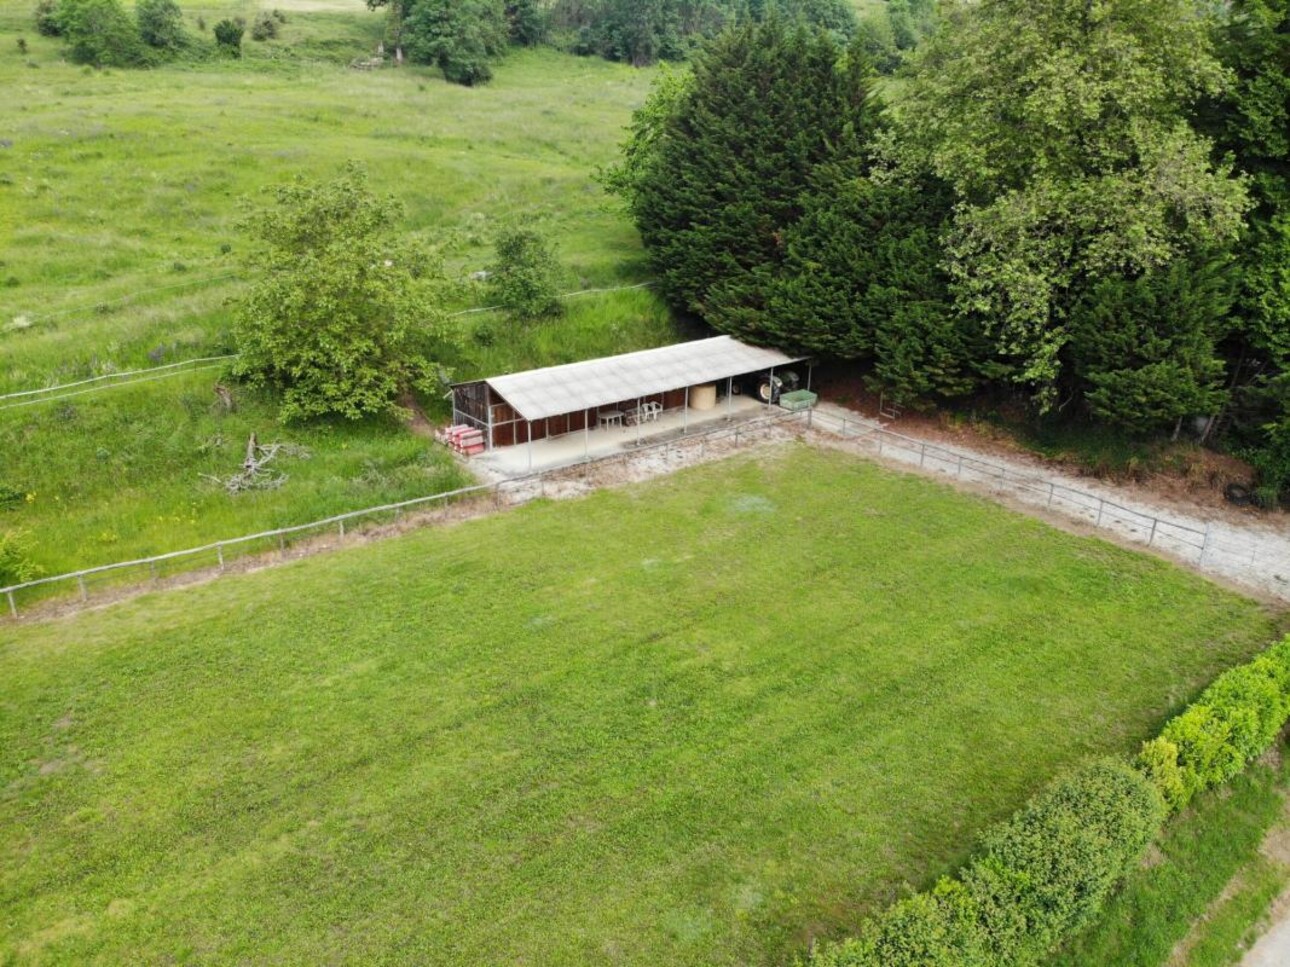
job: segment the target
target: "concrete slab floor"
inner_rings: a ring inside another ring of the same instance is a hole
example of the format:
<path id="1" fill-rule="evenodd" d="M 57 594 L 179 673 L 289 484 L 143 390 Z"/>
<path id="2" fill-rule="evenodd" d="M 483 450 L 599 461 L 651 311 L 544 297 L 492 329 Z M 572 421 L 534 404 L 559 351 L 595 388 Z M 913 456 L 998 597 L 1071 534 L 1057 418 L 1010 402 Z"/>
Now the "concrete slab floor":
<path id="1" fill-rule="evenodd" d="M 634 426 L 595 428 L 508 447 L 500 447 L 471 458 L 468 465 L 482 476 L 491 479 L 510 479 L 538 471 L 555 469 L 659 443 L 701 430 L 709 430 L 722 423 L 756 419 L 771 412 L 779 412 L 778 407 L 770 408 L 749 396 L 737 395 L 719 400 L 715 408 L 708 410 L 672 410 L 660 414 L 657 420 Z"/>

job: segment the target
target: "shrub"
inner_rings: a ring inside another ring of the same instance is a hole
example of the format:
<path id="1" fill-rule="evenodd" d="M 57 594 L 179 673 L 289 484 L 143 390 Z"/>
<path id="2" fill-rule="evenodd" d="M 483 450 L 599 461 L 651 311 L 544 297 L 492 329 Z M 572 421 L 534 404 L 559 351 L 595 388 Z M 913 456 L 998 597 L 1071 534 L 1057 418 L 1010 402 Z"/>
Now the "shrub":
<path id="1" fill-rule="evenodd" d="M 932 891 L 915 895 L 896 904 L 871 923 L 870 928 L 858 938 L 821 952 L 812 962 L 817 967 L 945 967 L 990 967 L 980 926 L 979 911 L 963 882 L 944 877 Z"/>
<path id="2" fill-rule="evenodd" d="M 253 40 L 262 42 L 267 40 L 276 38 L 278 34 L 278 21 L 267 11 L 261 10 L 256 14 L 251 27 L 251 36 Z"/>
<path id="3" fill-rule="evenodd" d="M 504 232 L 496 241 L 496 261 L 488 269 L 487 284 L 490 300 L 505 307 L 517 318 L 528 320 L 559 315 L 563 308 L 559 295 L 560 267 L 551 243 L 538 232 L 530 229 L 515 229 Z"/>
<path id="4" fill-rule="evenodd" d="M 1140 773 L 1124 762 L 1102 759 L 1061 780 L 1026 805 L 1014 818 L 986 834 L 981 854 L 972 861 L 961 877 L 979 911 L 990 963 L 1031 963 L 1044 955 L 1091 921 L 1119 880 L 1139 858 L 1162 825 L 1167 810 L 1157 789 Z"/>
<path id="5" fill-rule="evenodd" d="M 933 891 L 901 901 L 870 922 L 858 938 L 817 950 L 810 959 L 813 967 L 981 967 L 992 965 L 1033 963 L 1085 926 L 1099 911 L 1108 895 L 1157 834 L 1167 811 L 1155 785 L 1127 763 L 1109 759 L 1093 762 L 1053 784 L 1008 821 L 985 834 L 981 850 L 956 879 L 943 879 Z"/>
<path id="6" fill-rule="evenodd" d="M 63 30 L 60 20 L 57 0 L 38 0 L 34 13 L 35 24 L 38 33 L 44 36 L 56 37 L 62 35 Z"/>
<path id="7" fill-rule="evenodd" d="M 240 18 L 222 20 L 215 24 L 214 35 L 218 47 L 231 56 L 240 57 L 242 42 L 245 31 L 245 22 Z"/>
<path id="8" fill-rule="evenodd" d="M 1178 761 L 1178 748 L 1175 743 L 1162 736 L 1146 742 L 1134 762 L 1135 767 L 1156 787 L 1170 812 L 1177 812 L 1187 801 L 1186 788 Z"/>
<path id="9" fill-rule="evenodd" d="M 35 579 L 43 570 L 30 559 L 36 543 L 25 531 L 17 530 L 0 531 L 0 587 L 21 583 Z"/>
<path id="10" fill-rule="evenodd" d="M 144 60 L 142 47 L 136 27 L 118 0 L 63 0 L 58 14 L 63 33 L 70 46 L 70 58 L 73 62 L 98 67 L 121 67 L 138 65 Z"/>
<path id="11" fill-rule="evenodd" d="M 1290 714 L 1290 640 L 1290 636 L 1249 663 L 1230 670 L 1218 678 L 1189 708 L 1169 722 L 1162 732 L 1162 738 L 1175 745 L 1184 795 L 1175 808 L 1184 804 L 1197 793 L 1232 778 L 1270 745 Z"/>
<path id="12" fill-rule="evenodd" d="M 138 0 L 136 7 L 136 16 L 139 34 L 144 43 L 155 48 L 173 50 L 183 46 L 185 39 L 182 24 L 182 12 L 174 0 Z"/>

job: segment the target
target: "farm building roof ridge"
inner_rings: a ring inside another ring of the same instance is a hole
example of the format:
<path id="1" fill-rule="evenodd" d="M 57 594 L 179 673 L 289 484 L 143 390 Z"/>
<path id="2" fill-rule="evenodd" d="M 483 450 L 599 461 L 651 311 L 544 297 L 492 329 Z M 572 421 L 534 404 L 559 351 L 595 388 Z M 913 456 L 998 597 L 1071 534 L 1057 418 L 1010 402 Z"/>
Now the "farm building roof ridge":
<path id="1" fill-rule="evenodd" d="M 627 399 L 638 398 L 802 361 L 806 357 L 792 357 L 776 350 L 752 346 L 726 335 L 668 346 L 488 378 L 478 382 L 488 383 L 525 419 L 530 421 L 572 412 L 593 409 Z"/>

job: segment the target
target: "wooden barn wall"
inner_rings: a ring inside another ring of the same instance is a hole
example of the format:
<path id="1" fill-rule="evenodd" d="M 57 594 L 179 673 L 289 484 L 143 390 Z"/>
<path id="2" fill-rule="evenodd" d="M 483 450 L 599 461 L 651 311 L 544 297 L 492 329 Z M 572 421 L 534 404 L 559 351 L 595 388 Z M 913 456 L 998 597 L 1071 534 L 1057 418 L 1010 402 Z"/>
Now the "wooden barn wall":
<path id="1" fill-rule="evenodd" d="M 530 425 L 501 397 L 484 384 L 487 399 L 486 414 L 482 419 L 488 421 L 487 411 L 491 411 L 492 435 L 491 446 L 496 447 L 519 445 L 528 442 L 531 425 L 531 439 L 535 441 L 584 430 L 589 423 L 594 430 L 597 422 L 596 409 L 587 413 L 581 410 L 533 421 Z M 682 388 L 643 397 L 638 402 L 659 402 L 665 411 L 682 409 L 686 405 L 687 389 Z M 637 405 L 638 399 L 633 398 L 612 404 L 608 404 L 597 409 L 624 411 Z"/>

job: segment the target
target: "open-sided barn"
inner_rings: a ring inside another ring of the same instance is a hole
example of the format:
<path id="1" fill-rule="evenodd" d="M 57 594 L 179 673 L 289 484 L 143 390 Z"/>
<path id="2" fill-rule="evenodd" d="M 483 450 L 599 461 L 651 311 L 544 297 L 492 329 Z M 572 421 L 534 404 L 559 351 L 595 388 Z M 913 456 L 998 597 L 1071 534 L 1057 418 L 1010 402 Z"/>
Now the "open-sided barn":
<path id="1" fill-rule="evenodd" d="M 478 429 L 485 449 L 525 444 L 566 434 L 654 423 L 661 414 L 672 412 L 710 411 L 723 402 L 729 408 L 749 378 L 765 376 L 753 383 L 762 403 L 772 403 L 776 395 L 776 372 L 802 360 L 774 350 L 748 345 L 726 335 L 658 348 L 456 384 L 453 388 L 453 425 Z"/>

